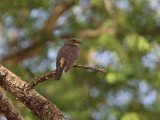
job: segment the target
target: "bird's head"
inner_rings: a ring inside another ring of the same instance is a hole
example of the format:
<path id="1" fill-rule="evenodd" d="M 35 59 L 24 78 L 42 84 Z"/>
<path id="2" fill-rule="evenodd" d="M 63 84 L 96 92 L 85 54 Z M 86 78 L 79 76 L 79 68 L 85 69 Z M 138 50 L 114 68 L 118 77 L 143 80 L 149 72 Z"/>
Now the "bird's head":
<path id="1" fill-rule="evenodd" d="M 76 38 L 69 38 L 65 43 L 66 45 L 70 45 L 77 46 L 82 43 L 81 41 Z"/>

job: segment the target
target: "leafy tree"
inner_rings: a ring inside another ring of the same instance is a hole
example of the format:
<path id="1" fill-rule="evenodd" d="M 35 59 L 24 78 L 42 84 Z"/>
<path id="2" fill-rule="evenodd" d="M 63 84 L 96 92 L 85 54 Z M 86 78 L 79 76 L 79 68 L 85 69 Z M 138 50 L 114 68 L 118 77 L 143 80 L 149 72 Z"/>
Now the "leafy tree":
<path id="1" fill-rule="evenodd" d="M 160 29 L 159 0 L 88 0 L 43 0 L 39 1 L 35 0 L 23 0 L 19 1 L 15 0 L 10 1 L 0 0 L 0 58 L 1 64 L 17 75 L 27 82 L 31 81 L 35 77 L 40 76 L 55 69 L 55 61 L 57 52 L 60 47 L 67 38 L 74 37 L 81 39 L 84 43 L 80 46 L 81 52 L 80 57 L 77 64 L 84 64 L 92 66 L 96 66 L 102 68 L 106 68 L 107 72 L 106 74 L 94 71 L 82 69 L 73 69 L 63 75 L 60 81 L 55 81 L 53 77 L 49 80 L 36 86 L 36 90 L 46 98 L 55 104 L 63 113 L 65 117 L 71 120 L 159 120 L 160 118 L 159 112 L 160 112 L 159 106 L 160 92 L 159 86 L 160 72 L 160 63 L 159 59 L 160 55 L 160 49 L 159 45 L 160 41 Z M 7 92 L 7 95 L 13 102 L 16 107 L 21 113 L 25 120 L 38 119 L 38 118 L 31 114 L 29 109 L 28 109 L 13 96 Z"/>

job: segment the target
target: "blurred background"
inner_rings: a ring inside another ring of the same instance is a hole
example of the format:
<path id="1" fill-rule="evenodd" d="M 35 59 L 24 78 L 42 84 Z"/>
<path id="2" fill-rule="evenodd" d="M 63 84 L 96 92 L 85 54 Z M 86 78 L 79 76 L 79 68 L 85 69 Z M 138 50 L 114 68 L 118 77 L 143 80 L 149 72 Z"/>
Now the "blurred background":
<path id="1" fill-rule="evenodd" d="M 80 57 L 77 64 L 82 64 L 104 68 L 108 71 L 106 74 L 85 69 L 75 68 L 63 75 L 60 81 L 55 81 L 53 78 L 36 86 L 36 90 L 46 98 L 54 103 L 63 113 L 68 120 L 160 120 L 160 48 L 160 0 L 0 0 L 0 63 L 27 82 L 31 81 L 35 77 L 40 76 L 55 69 L 55 61 L 57 52 L 67 38 L 72 37 L 76 37 L 83 41 L 83 43 L 80 47 L 81 51 Z M 27 108 L 19 101 L 14 98 L 10 93 L 6 92 L 9 97 L 23 116 L 25 120 L 39 120 L 36 116 L 32 115 L 31 111 Z M 0 119 L 4 119 L 2 114 Z"/>

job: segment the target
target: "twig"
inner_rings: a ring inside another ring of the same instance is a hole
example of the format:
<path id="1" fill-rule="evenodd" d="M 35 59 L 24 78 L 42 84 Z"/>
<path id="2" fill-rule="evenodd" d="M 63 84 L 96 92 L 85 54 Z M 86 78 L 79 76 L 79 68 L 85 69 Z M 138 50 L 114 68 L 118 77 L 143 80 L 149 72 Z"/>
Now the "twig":
<path id="1" fill-rule="evenodd" d="M 54 71 L 56 70 L 52 71 L 41 76 L 36 78 L 32 81 L 28 83 L 26 83 L 26 86 L 30 89 L 37 85 L 38 84 L 46 80 L 55 76 L 56 75 L 56 71 Z M 75 65 L 72 67 L 76 68 L 80 68 L 89 69 L 95 71 L 106 73 L 106 70 L 102 68 L 95 67 L 91 67 L 86 65 Z"/>
<path id="2" fill-rule="evenodd" d="M 74 65 L 73 67 L 77 68 L 81 68 L 88 69 L 95 71 L 106 73 L 106 70 L 102 68 L 95 67 L 91 67 L 86 65 Z"/>
<path id="3" fill-rule="evenodd" d="M 56 72 L 55 71 L 51 71 L 51 72 L 45 74 L 39 77 L 34 78 L 33 81 L 30 82 L 26 84 L 29 89 L 33 88 L 35 86 L 39 83 L 44 81 L 50 78 L 55 76 L 56 74 Z"/>

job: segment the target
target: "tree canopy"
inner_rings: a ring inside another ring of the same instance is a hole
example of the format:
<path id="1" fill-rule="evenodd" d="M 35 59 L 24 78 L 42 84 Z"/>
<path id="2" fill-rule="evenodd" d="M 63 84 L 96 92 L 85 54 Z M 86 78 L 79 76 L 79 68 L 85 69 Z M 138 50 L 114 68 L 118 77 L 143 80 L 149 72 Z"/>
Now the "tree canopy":
<path id="1" fill-rule="evenodd" d="M 36 86 L 35 89 L 46 98 L 55 104 L 63 113 L 66 118 L 70 120 L 156 120 L 160 119 L 160 110 L 159 106 L 160 94 L 160 59 L 160 8 L 159 10 L 160 0 L 73 0 L 10 0 L 0 0 L 0 63 L 22 79 L 28 82 L 35 78 L 55 69 L 56 58 L 57 52 L 63 44 L 65 40 L 71 37 L 75 37 L 83 41 L 83 43 L 80 47 L 80 56 L 77 63 L 79 65 L 86 65 L 104 68 L 108 71 L 106 74 L 96 71 L 74 68 L 66 73 L 63 74 L 61 80 L 57 81 L 52 78 Z M 26 120 L 39 120 L 25 106 L 9 93 L 6 94 L 13 102 L 24 118 Z"/>

